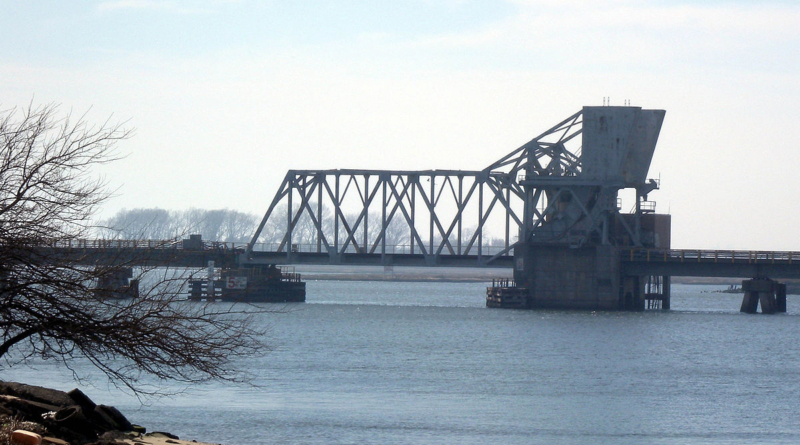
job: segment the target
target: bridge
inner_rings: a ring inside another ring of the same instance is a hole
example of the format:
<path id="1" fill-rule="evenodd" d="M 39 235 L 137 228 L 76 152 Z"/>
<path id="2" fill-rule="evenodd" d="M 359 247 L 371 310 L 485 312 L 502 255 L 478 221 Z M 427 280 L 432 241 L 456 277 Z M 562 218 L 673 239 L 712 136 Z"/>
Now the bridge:
<path id="1" fill-rule="evenodd" d="M 761 293 L 774 294 L 761 305 L 777 305 L 780 299 L 785 312 L 785 289 L 768 278 L 800 278 L 800 252 L 628 248 L 619 250 L 622 275 L 628 277 L 648 277 L 647 281 L 642 280 L 644 301 L 652 308 L 657 301 L 658 307 L 669 308 L 669 281 L 663 277 L 680 276 L 709 277 L 756 277 L 755 283 L 763 287 L 765 278 L 769 289 L 749 298 L 746 293 L 742 308 L 746 312 L 755 312 L 762 297 Z M 204 242 L 200 243 L 189 240 L 93 240 L 58 241 L 40 248 L 40 252 L 47 257 L 54 257 L 84 266 L 123 266 L 122 272 L 133 266 L 160 267 L 205 268 L 211 263 L 225 270 L 232 270 L 242 267 L 251 268 L 286 263 L 286 256 L 275 251 L 275 245 L 257 244 L 248 261 L 244 254 L 249 245 L 244 243 Z M 489 263 L 475 255 L 444 255 L 439 265 L 443 267 L 482 267 L 513 268 L 513 257 L 504 255 Z M 321 265 L 330 264 L 330 258 L 315 251 L 315 245 L 297 245 L 290 257 L 292 264 Z M 393 245 L 389 249 L 395 264 L 408 267 L 430 266 L 424 255 L 410 253 L 411 245 Z M 346 254 L 346 265 L 373 265 L 386 263 L 386 255 L 353 252 Z M 111 277 L 104 285 L 113 288 L 125 288 L 131 275 L 127 272 Z M 514 302 L 507 307 L 526 307 L 527 303 L 519 300 L 519 292 L 514 292 Z M 661 277 L 654 292 L 652 277 Z M 486 258 L 492 258 L 491 249 Z"/>
<path id="2" fill-rule="evenodd" d="M 671 250 L 670 215 L 658 214 L 649 196 L 659 188 L 659 181 L 646 178 L 666 111 L 623 106 L 585 107 L 481 170 L 290 170 L 283 179 L 249 243 L 241 245 L 210 244 L 182 241 L 162 242 L 150 248 L 150 260 L 188 267 L 202 267 L 208 260 L 226 268 L 257 268 L 277 264 L 307 264 L 513 268 L 513 294 L 528 307 L 615 310 L 642 310 L 645 300 L 669 306 L 669 277 L 674 276 L 750 277 L 761 280 L 800 277 L 800 254 L 793 252 L 752 252 Z M 59 246 L 62 255 L 85 255 L 86 262 L 127 258 L 136 253 L 137 246 L 114 245 L 94 246 Z M 755 298 L 769 292 L 780 294 L 780 286 L 755 284 Z M 631 212 L 622 213 L 622 192 L 632 196 Z M 268 231 L 280 241 L 267 245 L 258 241 Z"/>
<path id="3" fill-rule="evenodd" d="M 666 111 L 627 106 L 585 107 L 483 169 L 471 171 L 451 170 L 398 171 L 386 170 L 289 170 L 240 260 L 240 264 L 288 263 L 293 264 L 339 264 L 399 266 L 511 267 L 514 272 L 513 295 L 523 295 L 526 307 L 618 310 L 643 309 L 646 300 L 669 308 L 669 280 L 671 276 L 712 276 L 768 278 L 794 278 L 800 276 L 796 253 L 734 252 L 677 251 L 670 250 L 671 216 L 657 213 L 649 195 L 659 188 L 659 181 L 646 178 Z M 259 238 L 266 228 L 279 235 L 280 241 L 269 249 L 257 248 Z M 768 292 L 780 294 L 780 286 L 754 286 L 754 299 Z M 632 211 L 622 214 L 621 191 L 633 196 Z M 395 245 L 405 244 L 399 252 Z"/>

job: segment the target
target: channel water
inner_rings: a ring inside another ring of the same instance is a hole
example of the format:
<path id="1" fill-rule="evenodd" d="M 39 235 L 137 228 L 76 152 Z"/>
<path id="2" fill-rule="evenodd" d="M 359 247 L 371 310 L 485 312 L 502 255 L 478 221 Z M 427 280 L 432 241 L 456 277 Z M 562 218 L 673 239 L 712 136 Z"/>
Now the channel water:
<path id="1" fill-rule="evenodd" d="M 83 390 L 97 402 L 116 406 L 135 423 L 191 439 L 231 445 L 294 444 L 680 444 L 800 443 L 800 298 L 789 295 L 787 315 L 739 314 L 741 294 L 718 293 L 725 286 L 673 285 L 672 310 L 631 313 L 503 310 L 484 308 L 485 283 L 428 283 L 309 281 L 307 303 L 281 306 L 283 313 L 265 314 L 260 322 L 269 327 L 271 349 L 239 364 L 256 375 L 255 386 L 207 385 L 188 389 L 185 394 L 142 403 L 133 396 L 112 388 L 87 364 L 75 363 L 78 374 L 94 376 Z M 68 390 L 76 386 L 71 373 L 53 362 L 41 362 L 30 368 L 3 369 L 1 378 Z"/>

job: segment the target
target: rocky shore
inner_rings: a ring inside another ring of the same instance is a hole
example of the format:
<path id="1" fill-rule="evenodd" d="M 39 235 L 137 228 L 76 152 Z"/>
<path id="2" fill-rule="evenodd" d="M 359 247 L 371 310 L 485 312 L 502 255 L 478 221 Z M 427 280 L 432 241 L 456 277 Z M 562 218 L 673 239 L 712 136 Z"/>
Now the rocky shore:
<path id="1" fill-rule="evenodd" d="M 27 445 L 51 444 L 56 445 L 164 445 L 168 444 L 201 445 L 213 445 L 201 442 L 181 440 L 175 435 L 164 432 L 147 432 L 146 428 L 133 424 L 114 407 L 96 404 L 77 388 L 68 392 L 11 382 L 0 382 L 0 445 L 10 444 Z"/>

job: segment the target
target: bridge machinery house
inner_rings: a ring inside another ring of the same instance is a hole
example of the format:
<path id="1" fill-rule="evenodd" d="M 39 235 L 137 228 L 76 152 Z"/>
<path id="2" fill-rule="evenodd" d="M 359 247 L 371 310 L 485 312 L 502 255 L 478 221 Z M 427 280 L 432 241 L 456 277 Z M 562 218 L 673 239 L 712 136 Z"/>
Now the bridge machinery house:
<path id="1" fill-rule="evenodd" d="M 669 276 L 628 275 L 623 266 L 623 256 L 631 248 L 649 248 L 670 249 L 670 215 L 655 214 L 655 203 L 647 198 L 660 185 L 654 180 L 646 178 L 665 114 L 664 110 L 649 110 L 628 106 L 587 107 L 525 145 L 520 169 L 524 175 L 520 180 L 525 196 L 525 218 L 514 253 L 514 275 L 517 298 L 510 297 L 507 302 L 497 301 L 499 306 L 513 305 L 540 308 L 604 310 L 644 310 L 646 299 L 651 306 L 669 307 Z M 621 213 L 620 191 L 631 189 L 636 194 L 632 213 Z"/>

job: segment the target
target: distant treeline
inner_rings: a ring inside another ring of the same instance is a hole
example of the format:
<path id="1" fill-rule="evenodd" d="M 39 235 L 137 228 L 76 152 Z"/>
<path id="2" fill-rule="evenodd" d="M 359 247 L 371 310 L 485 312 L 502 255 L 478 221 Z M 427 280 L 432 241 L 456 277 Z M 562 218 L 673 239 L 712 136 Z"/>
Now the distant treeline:
<path id="1" fill-rule="evenodd" d="M 157 208 L 122 209 L 117 214 L 107 220 L 100 222 L 100 236 L 104 238 L 129 239 L 169 239 L 179 237 L 187 237 L 191 234 L 200 234 L 204 240 L 241 243 L 250 241 L 261 219 L 259 215 L 227 209 L 209 210 L 205 209 L 169 210 Z M 308 244 L 316 243 L 317 231 L 310 217 L 304 213 L 295 226 L 292 233 L 293 243 Z M 280 217 L 272 217 L 265 225 L 257 242 L 262 243 L 279 243 L 286 232 L 285 219 Z M 387 243 L 397 245 L 406 243 L 408 239 L 407 229 L 402 224 L 392 223 L 386 233 Z M 323 233 L 330 234 L 334 226 L 332 212 L 324 208 L 322 220 Z M 286 215 L 285 205 L 274 210 L 273 215 Z M 370 237 L 375 235 L 371 232 L 381 230 L 376 223 L 370 227 Z M 346 238 L 344 229 L 340 229 L 340 239 Z M 363 228 L 359 234 L 359 240 L 363 233 Z"/>
<path id="2" fill-rule="evenodd" d="M 260 215 L 227 209 L 208 210 L 204 209 L 168 210 L 157 208 L 122 209 L 107 220 L 100 222 L 99 236 L 103 238 L 126 239 L 161 239 L 184 238 L 191 234 L 200 234 L 204 240 L 243 243 L 250 241 L 261 219 Z M 315 244 L 318 236 L 317 229 L 308 214 L 303 214 L 297 222 L 292 232 L 292 242 L 302 244 Z M 285 218 L 273 217 L 266 222 L 257 242 L 262 243 L 280 243 L 286 232 Z M 409 243 L 410 231 L 406 223 L 400 218 L 394 218 L 384 233 L 387 245 L 405 245 Z M 334 212 L 327 208 L 323 207 L 321 223 L 323 233 L 330 237 L 335 227 L 333 216 Z M 368 239 L 373 240 L 377 239 L 381 229 L 379 220 L 375 221 L 370 213 Z M 500 238 L 492 238 L 484 231 L 484 245 L 501 246 L 504 241 Z M 286 215 L 286 205 L 276 207 L 272 215 Z M 344 241 L 347 237 L 343 224 L 339 224 L 339 239 Z M 472 236 L 474 228 L 465 228 L 462 235 L 465 240 Z M 363 223 L 356 230 L 356 238 L 360 241 L 363 237 Z M 348 220 L 353 221 L 357 219 L 357 215 L 345 215 Z M 433 240 L 438 243 L 437 236 Z"/>
<path id="3" fill-rule="evenodd" d="M 203 239 L 228 242 L 248 242 L 254 233 L 260 218 L 256 215 L 228 209 L 208 210 L 204 209 L 168 210 L 157 208 L 139 208 L 135 209 L 123 209 L 107 220 L 101 222 L 101 237 L 123 239 L 169 239 L 177 237 L 186 237 L 190 234 L 201 234 Z"/>

